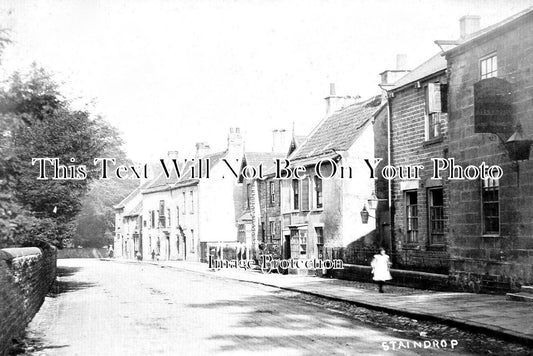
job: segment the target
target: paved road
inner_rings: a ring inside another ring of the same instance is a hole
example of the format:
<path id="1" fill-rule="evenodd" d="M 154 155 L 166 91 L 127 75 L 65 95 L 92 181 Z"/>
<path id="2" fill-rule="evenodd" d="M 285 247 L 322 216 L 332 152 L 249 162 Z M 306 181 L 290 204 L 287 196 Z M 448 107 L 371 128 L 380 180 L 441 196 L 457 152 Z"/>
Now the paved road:
<path id="1" fill-rule="evenodd" d="M 392 341 L 402 341 L 389 332 L 367 326 L 339 312 L 295 298 L 293 293 L 269 287 L 213 277 L 197 273 L 142 264 L 122 264 L 91 259 L 58 260 L 59 276 L 54 292 L 49 296 L 27 330 L 29 344 L 34 346 L 27 355 L 216 355 L 220 354 L 273 355 L 404 355 L 427 354 L 429 349 L 416 348 L 404 340 L 404 348 L 395 351 L 382 349 L 383 342 L 392 347 Z M 455 350 L 431 349 L 431 354 L 463 354 Z"/>

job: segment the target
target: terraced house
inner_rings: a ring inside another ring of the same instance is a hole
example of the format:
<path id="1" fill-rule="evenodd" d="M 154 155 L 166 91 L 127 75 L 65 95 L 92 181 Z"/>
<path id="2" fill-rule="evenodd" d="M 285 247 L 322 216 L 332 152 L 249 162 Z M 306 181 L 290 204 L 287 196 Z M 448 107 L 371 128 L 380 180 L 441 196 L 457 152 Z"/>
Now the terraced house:
<path id="1" fill-rule="evenodd" d="M 353 97 L 338 97 L 332 86 L 330 94 L 326 99 L 328 106 L 327 114 L 307 138 L 289 157 L 292 165 L 306 167 L 301 179 L 283 180 L 281 190 L 281 213 L 283 217 L 282 232 L 284 257 L 296 259 L 325 258 L 344 258 L 346 263 L 350 258 L 343 254 L 350 246 L 364 239 L 374 240 L 375 220 L 365 223 L 361 221 L 360 212 L 367 207 L 368 199 L 373 195 L 374 181 L 370 179 L 364 159 L 372 159 L 374 155 L 372 119 L 381 102 L 379 95 L 363 102 Z M 321 174 L 317 174 L 314 166 L 321 161 Z M 337 170 L 333 176 L 335 166 Z"/>
<path id="2" fill-rule="evenodd" d="M 141 216 L 142 208 L 142 204 L 141 185 L 135 189 L 118 204 L 114 206 L 115 212 L 115 220 L 114 255 L 117 257 L 134 258 L 136 252 L 142 248 L 142 220 Z"/>
<path id="3" fill-rule="evenodd" d="M 382 78 L 381 87 L 386 90 L 387 104 L 380 116 L 389 115 L 390 121 L 388 136 L 390 141 L 388 156 L 391 160 L 384 159 L 378 167 L 380 169 L 387 164 L 397 167 L 424 166 L 418 178 L 412 174 L 410 178 L 406 169 L 404 177 L 396 177 L 389 186 L 380 182 L 378 196 L 383 197 L 391 196 L 392 235 L 390 240 L 395 268 L 448 274 L 449 262 L 447 251 L 448 214 L 449 216 L 447 181 L 445 174 L 441 179 L 432 179 L 432 158 L 448 157 L 448 125 L 446 100 L 448 91 L 447 84 L 446 60 L 440 51 L 412 71 L 406 71 L 399 79 L 390 77 L 389 70 L 381 73 Z M 387 136 L 381 134 L 382 140 Z"/>
<path id="4" fill-rule="evenodd" d="M 177 152 L 171 151 L 167 160 L 168 177 L 160 165 L 153 178 L 136 190 L 117 207 L 117 224 L 115 238 L 115 245 L 120 246 L 124 238 L 122 221 L 129 210 L 138 210 L 136 203 L 141 202 L 136 222 L 141 238 L 136 242 L 129 242 L 126 258 L 134 258 L 136 251 L 141 252 L 143 259 L 152 259 L 152 254 L 161 260 L 173 260 L 206 261 L 209 247 L 224 244 L 237 244 L 236 209 L 242 199 L 237 186 L 237 180 L 230 176 L 228 167 L 223 163 L 224 159 L 233 163 L 234 170 L 239 168 L 243 153 L 243 138 L 238 128 L 231 128 L 228 137 L 227 150 L 209 154 L 209 146 L 203 143 L 197 144 L 195 156 L 179 158 Z M 178 177 L 172 163 L 172 158 L 183 165 L 182 174 Z M 197 174 L 193 178 L 190 173 L 193 166 Z M 209 160 L 209 170 L 206 166 Z"/>

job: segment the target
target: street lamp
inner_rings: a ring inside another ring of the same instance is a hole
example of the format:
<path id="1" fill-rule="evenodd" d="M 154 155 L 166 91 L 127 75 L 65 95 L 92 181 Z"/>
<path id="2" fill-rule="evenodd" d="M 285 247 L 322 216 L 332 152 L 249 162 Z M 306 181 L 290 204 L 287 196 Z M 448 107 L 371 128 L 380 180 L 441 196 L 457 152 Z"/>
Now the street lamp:
<path id="1" fill-rule="evenodd" d="M 368 220 L 370 216 L 370 215 L 367 209 L 365 204 L 364 206 L 361 212 L 360 211 L 361 219 L 363 224 L 368 224 Z"/>
<path id="2" fill-rule="evenodd" d="M 372 191 L 371 195 L 368 200 L 368 206 L 370 210 L 376 210 L 379 201 L 387 201 L 387 199 L 381 199 L 376 196 L 375 191 Z M 374 218 L 375 220 L 375 216 L 370 215 L 366 207 L 366 205 L 364 205 L 364 206 L 361 212 L 360 211 L 361 219 L 363 224 L 367 224 L 368 222 L 369 217 Z"/>
<path id="3" fill-rule="evenodd" d="M 509 157 L 514 161 L 525 160 L 529 160 L 530 150 L 533 140 L 527 139 L 524 137 L 521 125 L 522 124 L 518 123 L 515 131 L 509 139 L 504 144 L 509 154 Z"/>
<path id="4" fill-rule="evenodd" d="M 369 199 L 368 198 L 368 203 L 369 209 L 374 210 L 378 207 L 377 206 L 379 200 L 374 191 L 373 191 Z"/>

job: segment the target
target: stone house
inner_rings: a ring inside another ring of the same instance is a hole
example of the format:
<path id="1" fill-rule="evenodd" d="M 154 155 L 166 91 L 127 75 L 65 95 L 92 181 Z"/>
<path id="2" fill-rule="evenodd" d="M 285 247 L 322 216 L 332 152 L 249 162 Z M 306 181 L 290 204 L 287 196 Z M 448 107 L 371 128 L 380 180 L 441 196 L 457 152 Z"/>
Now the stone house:
<path id="1" fill-rule="evenodd" d="M 199 211 L 197 202 L 198 192 L 198 180 L 185 177 L 177 178 L 175 174 L 168 179 L 162 172 L 142 190 L 143 202 L 143 226 L 144 230 L 143 241 L 143 258 L 151 258 L 152 251 L 162 260 L 184 260 L 197 261 L 199 246 L 198 240 L 199 224 Z"/>
<path id="2" fill-rule="evenodd" d="M 377 96 L 365 101 L 358 101 L 358 98 L 336 96 L 333 84 L 326 99 L 327 107 L 326 116 L 315 128 L 301 145 L 295 149 L 289 157 L 292 168 L 299 166 L 306 167 L 301 179 L 285 179 L 281 181 L 281 213 L 283 217 L 281 234 L 284 258 L 297 259 L 328 258 L 344 258 L 346 263 L 349 258 L 345 253 L 350 247 L 364 240 L 374 240 L 375 219 L 363 224 L 359 213 L 365 208 L 368 200 L 373 194 L 374 180 L 370 178 L 364 159 L 374 159 L 374 140 L 372 124 L 372 117 L 380 105 L 381 99 Z M 314 169 L 320 162 L 320 170 Z"/>
<path id="3" fill-rule="evenodd" d="M 462 38 L 455 46 L 444 53 L 447 61 L 449 90 L 448 111 L 449 126 L 448 130 L 449 156 L 455 158 L 457 164 L 465 167 L 469 165 L 478 166 L 483 162 L 501 167 L 504 173 L 499 180 L 491 177 L 450 181 L 449 188 L 449 251 L 452 259 L 450 272 L 455 283 L 471 291 L 517 289 L 521 284 L 533 284 L 533 182 L 530 178 L 533 173 L 533 163 L 529 158 L 533 127 L 533 8 L 529 8 L 499 23 Z"/>
<path id="4" fill-rule="evenodd" d="M 390 130 L 389 134 L 376 134 L 376 148 L 384 142 L 389 142 L 389 151 L 380 153 L 386 155 L 378 167 L 378 172 L 386 165 L 410 167 L 419 165 L 424 167 L 418 177 L 404 169 L 403 177 L 395 177 L 390 183 L 390 188 L 381 173 L 378 177 L 377 197 L 391 197 L 390 212 L 391 219 L 385 223 L 391 223 L 391 235 L 387 244 L 391 252 L 395 268 L 447 274 L 449 266 L 449 259 L 447 254 L 448 210 L 449 199 L 446 176 L 439 179 L 432 179 L 432 158 L 448 157 L 448 124 L 446 103 L 447 91 L 447 63 L 440 52 L 411 71 L 403 71 L 403 75 L 399 79 L 390 75 L 389 70 L 381 73 L 382 81 L 381 86 L 386 92 L 387 102 L 377 117 L 375 128 L 383 133 L 385 119 L 391 121 L 385 130 Z M 393 72 L 398 74 L 398 69 Z M 389 209 L 383 204 L 384 209 Z M 380 212 L 378 216 L 383 217 Z"/>
<path id="5" fill-rule="evenodd" d="M 115 232 L 113 249 L 114 249 L 114 257 L 134 258 L 135 253 L 142 245 L 142 224 L 140 219 L 140 215 L 142 208 L 142 202 L 141 187 L 137 187 L 118 204 L 114 206 L 115 212 Z"/>
<path id="6" fill-rule="evenodd" d="M 242 175 L 238 178 L 242 186 L 242 203 L 237 223 L 239 232 L 238 241 L 246 246 L 246 258 L 257 258 L 261 248 L 280 247 L 281 235 L 281 225 L 282 221 L 280 212 L 281 196 L 281 185 L 280 180 L 274 178 L 275 162 L 286 158 L 290 147 L 296 147 L 297 142 L 292 138 L 290 146 L 286 143 L 285 130 L 273 130 L 273 144 L 271 152 L 245 152 L 241 165 L 241 171 L 247 166 L 257 168 L 261 165 L 262 178 L 247 178 Z"/>
<path id="7" fill-rule="evenodd" d="M 137 242 L 128 242 L 128 251 L 133 251 L 123 256 L 127 258 L 134 258 L 134 251 L 142 251 L 143 259 L 151 259 L 152 251 L 162 260 L 206 261 L 209 246 L 225 243 L 237 244 L 236 209 L 241 200 L 237 186 L 237 179 L 232 177 L 230 167 L 238 170 L 243 153 L 243 140 L 239 128 L 231 128 L 228 137 L 227 150 L 209 154 L 209 146 L 203 143 L 197 144 L 195 157 L 179 158 L 176 151 L 171 151 L 166 162 L 168 168 L 173 167 L 171 159 L 175 159 L 182 168 L 179 178 L 174 168 L 168 170 L 168 177 L 160 164 L 153 177 L 133 192 L 117 206 L 117 223 L 125 218 L 125 211 L 135 210 L 139 217 L 137 221 L 138 230 L 143 232 Z M 117 230 L 116 246 L 124 244 L 124 233 Z M 196 174 L 193 178 L 190 171 L 194 168 Z M 143 203 L 137 207 L 138 202 Z"/>

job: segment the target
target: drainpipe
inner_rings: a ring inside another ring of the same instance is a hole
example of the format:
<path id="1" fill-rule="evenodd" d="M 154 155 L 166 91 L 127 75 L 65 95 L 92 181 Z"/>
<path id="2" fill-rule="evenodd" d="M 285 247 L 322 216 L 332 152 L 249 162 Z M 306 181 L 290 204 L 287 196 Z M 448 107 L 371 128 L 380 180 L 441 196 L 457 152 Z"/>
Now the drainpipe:
<path id="1" fill-rule="evenodd" d="M 391 129 L 392 123 L 391 125 L 392 114 L 391 99 L 389 95 L 388 91 L 386 91 L 387 101 L 387 139 L 388 143 L 387 152 L 387 164 L 392 166 L 391 157 Z M 393 238 L 394 230 L 394 223 L 392 207 L 392 181 L 388 179 L 388 202 L 390 230 L 389 233 L 390 253 L 394 252 Z"/>

